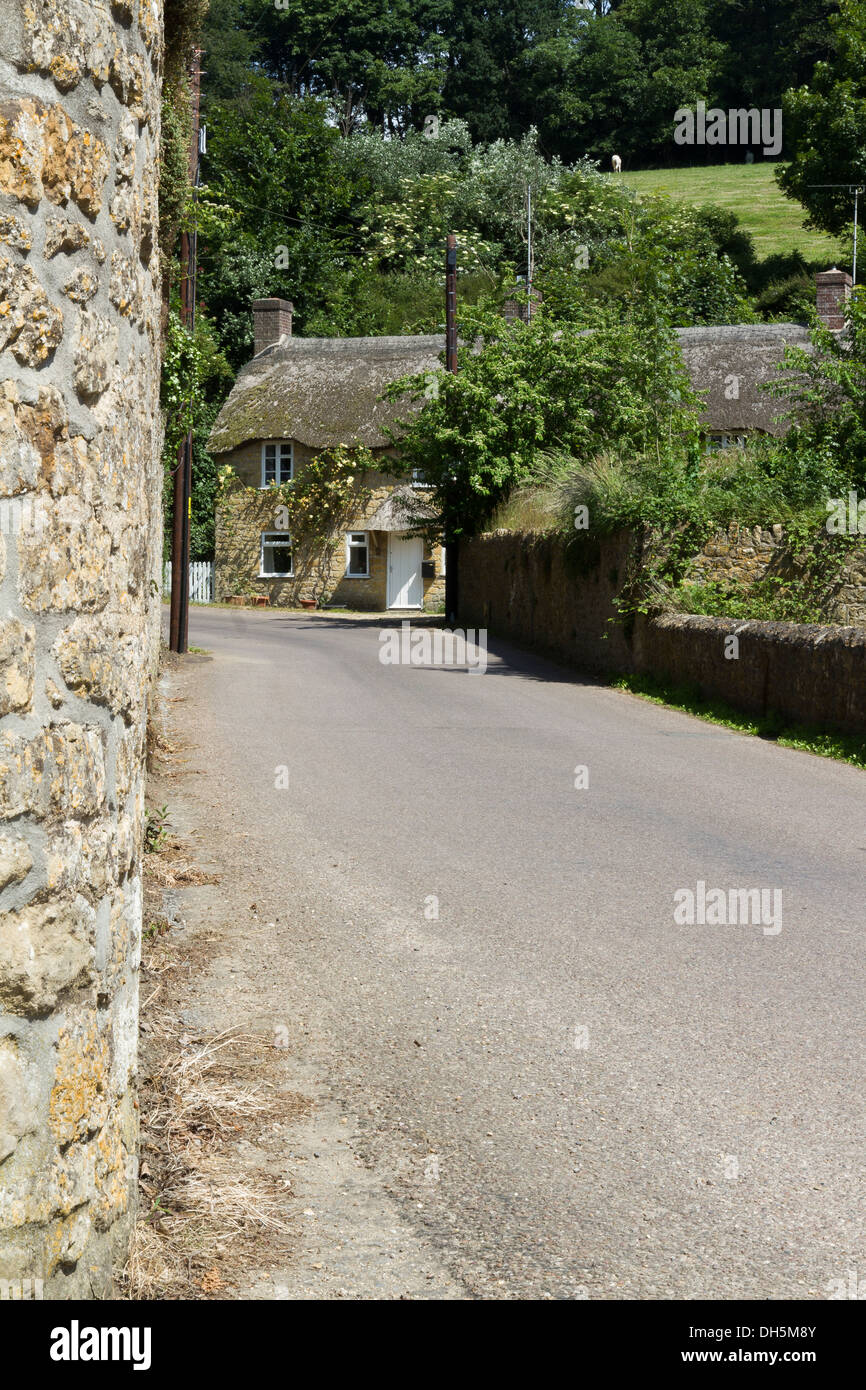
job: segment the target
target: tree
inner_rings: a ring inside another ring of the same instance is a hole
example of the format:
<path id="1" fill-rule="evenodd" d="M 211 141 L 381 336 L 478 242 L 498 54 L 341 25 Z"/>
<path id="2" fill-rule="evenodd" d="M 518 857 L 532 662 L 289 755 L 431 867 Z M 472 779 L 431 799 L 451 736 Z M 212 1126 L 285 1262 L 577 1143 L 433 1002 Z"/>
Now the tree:
<path id="1" fill-rule="evenodd" d="M 780 395 L 797 402 L 798 419 L 783 443 L 787 455 L 800 461 L 805 475 L 819 474 L 838 495 L 852 487 L 866 493 L 866 296 L 862 288 L 855 292 L 849 306 L 848 333 L 842 338 L 819 326 L 813 333 L 814 353 L 790 347 L 786 353 L 787 378 L 777 390 Z"/>
<path id="2" fill-rule="evenodd" d="M 827 20 L 839 10 L 838 0 L 713 0 L 708 16 L 713 36 L 725 46 L 714 103 L 726 109 L 752 106 L 772 109 L 780 107 L 783 93 L 789 88 L 809 82 L 817 61 L 829 59 L 833 50 L 833 36 Z"/>
<path id="3" fill-rule="evenodd" d="M 639 39 L 608 13 L 596 18 L 586 12 L 574 11 L 562 32 L 526 51 L 523 62 L 532 109 L 545 149 L 570 162 L 587 154 L 598 159 L 618 152 L 627 160 L 636 156 L 645 149 L 646 137 L 642 119 L 648 81 Z"/>
<path id="4" fill-rule="evenodd" d="M 725 50 L 723 44 L 712 35 L 709 22 L 710 7 L 707 0 L 623 0 L 616 13 L 616 22 L 634 35 L 640 43 L 642 61 L 647 80 L 641 118 L 643 152 L 670 163 L 677 149 L 673 141 L 674 117 L 678 109 L 692 106 L 716 90 Z"/>
<path id="5" fill-rule="evenodd" d="M 351 180 L 334 154 L 341 137 L 328 118 L 327 104 L 316 98 L 276 97 L 266 79 L 255 78 L 243 96 L 230 104 L 214 103 L 211 109 L 204 186 L 200 200 L 200 291 L 229 357 L 236 366 L 249 357 L 251 348 L 250 302 L 253 297 L 275 295 L 293 300 L 301 331 L 308 315 L 319 308 L 342 273 L 343 264 L 359 255 L 362 243 L 358 229 L 368 184 L 360 170 Z"/>
<path id="6" fill-rule="evenodd" d="M 838 17 L 831 21 L 836 41 L 836 53 L 831 61 L 818 63 L 811 86 L 787 92 L 784 103 L 786 143 L 792 155 L 791 163 L 778 169 L 776 177 L 786 195 L 799 201 L 808 209 L 809 224 L 837 235 L 849 230 L 852 219 L 853 198 L 848 189 L 815 187 L 822 184 L 866 184 L 866 8 L 861 0 L 842 0 Z"/>
<path id="7" fill-rule="evenodd" d="M 530 324 L 506 325 L 502 319 L 474 314 L 463 321 L 460 332 L 475 346 L 460 349 L 458 374 L 441 374 L 436 395 L 430 399 L 428 382 L 417 379 L 394 384 L 391 395 L 426 396 L 426 404 L 398 439 L 399 458 L 405 468 L 419 468 L 435 489 L 438 528 L 453 537 L 477 533 L 509 492 L 532 477 L 544 453 L 558 449 L 587 460 L 607 450 L 628 455 L 683 450 L 696 435 L 687 379 L 673 338 L 661 321 L 644 306 L 626 323 L 619 314 L 606 316 L 592 332 L 554 320 L 542 311 Z"/>
<path id="8" fill-rule="evenodd" d="M 162 456 L 165 475 L 165 495 L 172 496 L 171 479 L 178 463 L 178 447 L 190 429 L 193 434 L 193 477 L 190 549 L 191 560 L 212 559 L 214 546 L 214 514 L 218 469 L 206 446 L 211 427 L 221 404 L 231 386 L 233 371 L 217 344 L 211 326 L 203 315 L 198 315 L 194 334 L 182 326 L 176 303 L 169 312 L 163 348 L 161 384 L 161 404 L 164 412 L 165 432 Z M 170 552 L 170 535 L 165 536 L 165 550 Z"/>

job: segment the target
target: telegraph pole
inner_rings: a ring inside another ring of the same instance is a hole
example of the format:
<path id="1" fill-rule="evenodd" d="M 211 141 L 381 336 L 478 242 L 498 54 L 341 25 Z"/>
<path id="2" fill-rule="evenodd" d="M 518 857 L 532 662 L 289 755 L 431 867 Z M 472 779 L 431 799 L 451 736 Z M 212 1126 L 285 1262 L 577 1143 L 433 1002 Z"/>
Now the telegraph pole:
<path id="1" fill-rule="evenodd" d="M 863 184 L 830 183 L 809 186 L 813 188 L 843 188 L 853 195 L 854 202 L 853 243 L 852 285 L 856 287 L 857 283 L 858 237 L 858 210 L 859 194 L 866 192 L 866 188 Z"/>
<path id="2" fill-rule="evenodd" d="M 532 187 L 530 183 L 527 187 L 527 277 L 526 281 L 527 293 L 527 303 L 526 318 L 527 322 L 531 322 L 533 265 L 532 258 Z"/>
<path id="3" fill-rule="evenodd" d="M 456 293 L 457 263 L 457 246 L 455 234 L 448 234 L 446 254 L 446 332 L 445 361 L 446 371 L 456 374 L 458 369 L 457 354 Z M 458 611 L 458 544 L 455 537 L 445 534 L 446 569 L 445 591 L 446 625 L 456 627 Z"/>
<path id="4" fill-rule="evenodd" d="M 170 622 L 170 650 L 185 654 L 188 644 L 189 573 L 193 441 L 191 428 L 179 447 L 177 463 L 174 472 L 172 545 L 172 576 Z M 192 230 L 184 229 L 181 236 L 181 322 L 188 331 L 194 331 L 197 263 L 197 227 L 194 215 Z M 199 164 L 201 148 L 200 123 L 201 48 L 194 51 L 190 76 L 192 132 L 189 160 L 189 175 L 193 193 L 194 214 L 199 180 Z"/>

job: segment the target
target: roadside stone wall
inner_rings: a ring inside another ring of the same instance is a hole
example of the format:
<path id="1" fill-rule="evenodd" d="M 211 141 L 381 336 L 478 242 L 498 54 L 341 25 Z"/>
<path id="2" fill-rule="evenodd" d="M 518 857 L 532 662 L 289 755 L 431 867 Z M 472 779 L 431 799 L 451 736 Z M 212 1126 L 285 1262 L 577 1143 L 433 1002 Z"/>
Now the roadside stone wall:
<path id="1" fill-rule="evenodd" d="M 556 537 L 531 533 L 498 531 L 460 542 L 459 563 L 460 622 L 465 625 L 486 627 L 498 635 L 562 656 L 590 673 L 630 672 L 635 669 L 632 642 L 616 619 L 615 601 L 634 550 L 632 537 L 624 533 L 598 540 L 584 534 L 573 549 L 566 548 Z"/>
<path id="2" fill-rule="evenodd" d="M 159 622 L 160 464 L 157 176 L 162 48 L 162 0 L 4 0 L 0 44 L 0 802 L 0 1290 L 42 1286 L 45 1297 L 107 1297 L 124 1256 L 135 1186 L 137 978 L 141 930 L 140 856 L 142 847 L 145 724 Z"/>
<path id="3" fill-rule="evenodd" d="M 589 673 L 609 675 L 649 674 L 676 684 L 688 685 L 752 714 L 778 713 L 789 720 L 866 734 L 866 626 L 820 626 L 735 620 L 676 614 L 619 622 L 615 601 L 635 554 L 633 537 L 625 533 L 598 540 L 585 536 L 569 551 L 556 537 L 501 531 L 461 541 L 459 579 L 461 625 L 487 627 L 492 633 L 537 649 Z"/>

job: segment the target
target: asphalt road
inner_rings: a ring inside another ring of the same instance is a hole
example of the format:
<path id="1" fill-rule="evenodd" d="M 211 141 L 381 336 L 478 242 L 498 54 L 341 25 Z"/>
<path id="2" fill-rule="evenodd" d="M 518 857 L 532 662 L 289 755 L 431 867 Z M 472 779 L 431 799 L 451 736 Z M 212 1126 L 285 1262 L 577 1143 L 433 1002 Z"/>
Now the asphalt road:
<path id="1" fill-rule="evenodd" d="M 203 760 L 199 792 L 209 811 L 214 848 L 243 845 L 243 894 L 256 890 L 257 912 L 280 922 L 262 991 L 341 1105 L 360 1118 L 355 1146 L 469 1295 L 551 1298 L 828 1298 L 832 1280 L 866 1276 L 863 1188 L 864 773 L 708 725 L 592 683 L 525 653 L 493 642 L 487 673 L 381 664 L 378 626 L 368 621 L 193 608 L 190 639 L 214 655 L 190 674 L 187 726 Z M 675 893 L 711 889 L 770 889 L 781 893 L 781 924 L 684 925 L 675 921 Z"/>

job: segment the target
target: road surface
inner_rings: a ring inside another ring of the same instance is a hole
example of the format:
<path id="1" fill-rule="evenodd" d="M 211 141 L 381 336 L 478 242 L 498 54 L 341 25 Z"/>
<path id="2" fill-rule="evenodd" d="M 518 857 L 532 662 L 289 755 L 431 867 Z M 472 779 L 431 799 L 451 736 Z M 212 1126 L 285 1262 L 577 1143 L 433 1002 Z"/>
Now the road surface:
<path id="1" fill-rule="evenodd" d="M 192 608 L 190 640 L 213 655 L 188 671 L 184 723 L 199 762 L 198 792 L 212 852 L 240 864 L 237 895 L 276 926 L 261 968 L 262 1007 L 327 1081 L 337 1106 L 359 1118 L 353 1145 L 467 1296 L 583 1299 L 828 1298 L 832 1280 L 866 1276 L 862 1193 L 863 1083 L 864 773 L 710 725 L 591 683 L 525 652 L 492 642 L 487 673 L 381 664 L 378 624 L 370 620 Z M 675 921 L 675 903 L 710 890 L 765 889 L 780 894 L 781 914 L 728 926 Z"/>

